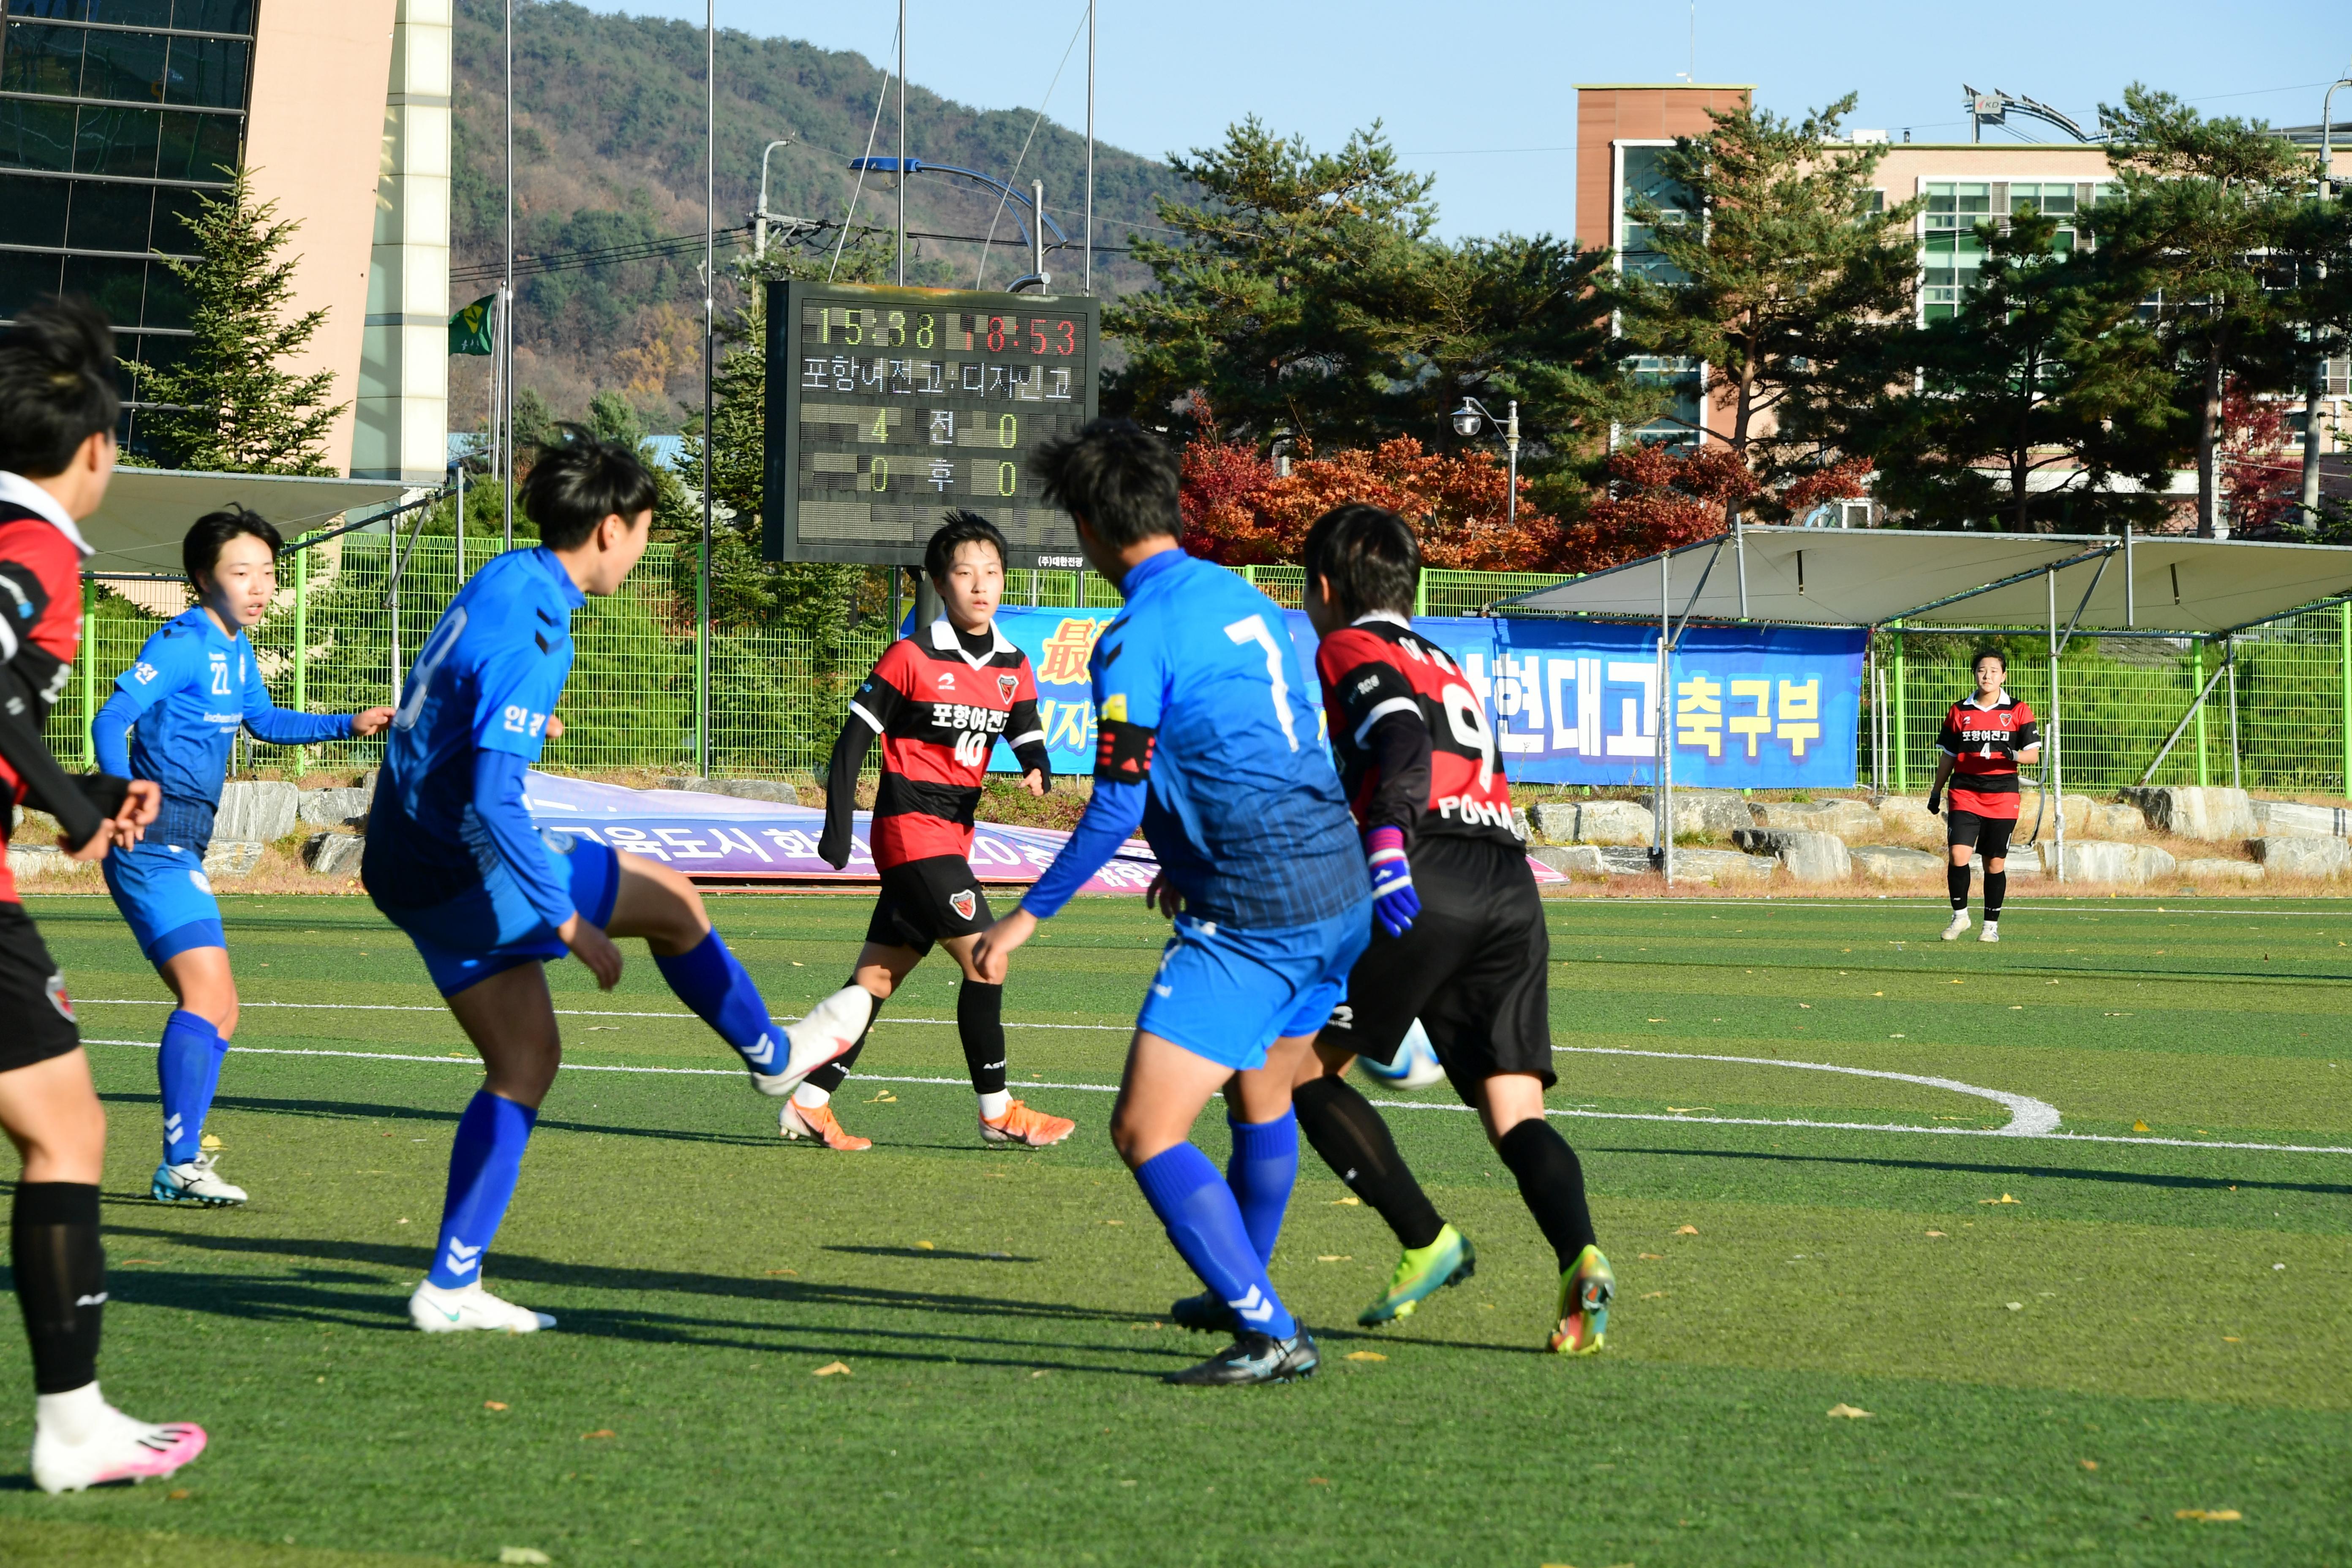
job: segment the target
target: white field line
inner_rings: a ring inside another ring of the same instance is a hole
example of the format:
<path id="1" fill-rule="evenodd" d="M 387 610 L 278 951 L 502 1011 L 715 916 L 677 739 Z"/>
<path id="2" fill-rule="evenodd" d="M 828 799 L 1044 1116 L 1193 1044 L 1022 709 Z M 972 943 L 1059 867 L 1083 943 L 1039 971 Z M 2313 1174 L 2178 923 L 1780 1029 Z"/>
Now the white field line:
<path id="1" fill-rule="evenodd" d="M 1979 1131 L 2011 1136 L 2032 1136 L 2054 1132 L 2060 1125 L 2061 1115 L 2055 1107 L 2032 1097 L 1974 1086 L 1956 1079 L 1834 1065 L 1721 1055 L 1604 1047 L 1552 1047 L 1554 1053 L 1599 1054 L 1782 1067 L 1901 1081 L 1990 1100 L 2009 1108 L 2011 1121 L 2001 1129 Z"/>
<path id="2" fill-rule="evenodd" d="M 383 1011 L 446 1014 L 447 1007 L 418 1005 L 305 1004 L 284 1002 L 239 1002 L 240 1011 L 268 1008 L 294 1010 L 352 1011 Z M 699 1023 L 695 1015 L 651 1012 L 555 1009 L 557 1016 L 652 1018 Z M 1010 1028 L 1132 1033 L 1131 1026 L 1007 1022 L 1003 1026 Z M 178 1004 L 169 999 L 77 999 L 75 1006 L 129 1005 L 175 1007 Z M 900 1016 L 877 1022 L 907 1025 L 952 1025 L 954 1020 Z M 784 1023 L 795 1021 L 771 1017 L 771 1022 Z"/>
<path id="3" fill-rule="evenodd" d="M 1897 1124 L 1549 1109 L 1546 1117 L 1986 1137 L 2192 1148 L 2216 1148 L 2262 1152 L 2352 1154 L 2352 1148 L 2042 1131 L 2015 1131 L 2011 1128 L 1971 1129 Z M 239 1054 L 350 1058 L 478 1068 L 478 1059 L 461 1057 L 233 1046 Z M 580 1064 L 566 1062 L 563 1070 L 672 1076 L 737 1076 L 742 1069 Z M 970 1088 L 964 1079 L 854 1073 L 850 1079 L 864 1083 Z M 1116 1094 L 1117 1084 L 1029 1080 L 1010 1087 Z M 1371 1100 L 1381 1108 L 1422 1111 L 1467 1111 L 1470 1108 L 1452 1102 Z M 1864 1070 L 1766 1058 L 1706 1058 L 1859 1073 Z M 156 1042 L 85 1037 L 83 1044 L 121 1046 L 156 1050 Z M 1911 1078 L 1907 1075 L 1867 1073 L 1941 1087 L 1951 1080 Z M 1967 1092 L 2001 1099 L 1999 1092 L 1950 1084 Z M 1672 1058 L 1679 1053 L 1625 1052 Z"/>

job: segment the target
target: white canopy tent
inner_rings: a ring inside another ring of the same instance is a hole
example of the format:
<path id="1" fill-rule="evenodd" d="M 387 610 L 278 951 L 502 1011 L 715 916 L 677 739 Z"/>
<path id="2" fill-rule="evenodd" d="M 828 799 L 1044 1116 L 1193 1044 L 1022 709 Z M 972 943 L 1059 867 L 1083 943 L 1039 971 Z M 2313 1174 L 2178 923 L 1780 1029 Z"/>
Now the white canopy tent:
<path id="1" fill-rule="evenodd" d="M 236 474 L 126 468 L 116 469 L 100 509 L 81 523 L 82 532 L 95 552 L 83 567 L 87 573 L 179 574 L 182 540 L 195 518 L 235 502 L 246 506 L 277 525 L 288 541 L 348 512 L 397 504 L 407 488 L 398 481 L 302 476 Z"/>
<path id="2" fill-rule="evenodd" d="M 1757 526 L 1505 600 L 1496 613 L 1657 621 L 1660 705 L 1670 710 L 1672 650 L 1692 620 L 1875 627 L 1892 623 L 1985 629 L 2040 625 L 2046 629 L 2053 700 L 2047 771 L 2051 794 L 2063 789 L 2057 716 L 2058 658 L 2077 630 L 2129 631 L 2218 638 L 2352 593 L 2352 547 L 2176 537 L 2017 535 Z M 1672 884 L 1671 745 L 1659 746 L 1654 853 Z M 2228 668 L 2226 661 L 2204 685 L 2163 749 L 2159 763 Z M 2056 822 L 2059 879 L 2063 881 L 2063 811 Z M 1671 735 L 1671 711 L 1663 710 L 1657 733 Z"/>

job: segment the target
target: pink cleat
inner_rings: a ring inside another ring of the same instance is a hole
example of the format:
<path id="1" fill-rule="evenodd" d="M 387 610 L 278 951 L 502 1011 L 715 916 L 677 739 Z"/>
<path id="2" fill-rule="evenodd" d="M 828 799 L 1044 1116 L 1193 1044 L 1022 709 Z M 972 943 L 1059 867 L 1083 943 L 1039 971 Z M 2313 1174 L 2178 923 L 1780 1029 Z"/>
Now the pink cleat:
<path id="1" fill-rule="evenodd" d="M 71 1440 L 60 1427 L 65 1424 L 37 1424 L 32 1455 L 33 1479 L 44 1491 L 54 1494 L 121 1480 L 142 1481 L 150 1478 L 167 1478 L 203 1454 L 209 1439 L 201 1426 L 179 1423 L 157 1425 L 138 1421 L 96 1398 L 96 1384 L 89 1385 L 96 1411 L 89 1412 L 77 1440 Z"/>

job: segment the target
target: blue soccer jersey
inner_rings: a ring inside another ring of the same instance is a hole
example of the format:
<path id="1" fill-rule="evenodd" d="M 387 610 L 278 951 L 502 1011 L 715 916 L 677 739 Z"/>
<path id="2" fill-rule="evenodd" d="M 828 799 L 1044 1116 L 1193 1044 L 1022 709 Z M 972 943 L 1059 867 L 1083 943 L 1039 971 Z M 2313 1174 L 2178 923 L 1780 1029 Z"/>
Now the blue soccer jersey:
<path id="1" fill-rule="evenodd" d="M 277 707 L 263 680 L 256 653 L 242 631 L 227 633 L 200 605 L 177 616 L 148 637 L 134 665 L 116 678 L 116 689 L 92 726 L 101 770 L 158 782 L 164 797 L 164 816 L 149 835 L 190 844 L 200 853 L 208 841 L 235 736 L 241 727 L 269 744 L 308 744 L 349 737 L 352 733 L 351 715 L 311 715 Z M 134 725 L 126 755 L 122 731 Z"/>
<path id="2" fill-rule="evenodd" d="M 499 753 L 516 768 L 540 760 L 548 719 L 561 694 L 573 658 L 569 618 L 585 601 L 559 560 L 546 549 L 527 549 L 499 555 L 474 575 L 454 599 L 419 654 L 392 725 L 370 820 L 364 877 L 378 904 L 423 910 L 481 886 L 501 858 L 502 847 L 477 808 L 477 760 L 484 752 Z M 536 856 L 524 849 L 508 855 L 519 878 L 551 890 L 564 883 L 550 853 L 531 836 Z"/>
<path id="3" fill-rule="evenodd" d="M 1171 549 L 1133 566 L 1122 584 L 1128 605 L 1098 637 L 1089 665 L 1097 720 L 1097 788 L 1133 782 L 1147 786 L 1140 826 L 1170 879 L 1197 919 L 1259 930 L 1306 926 L 1358 910 L 1370 894 L 1365 863 L 1338 778 L 1318 741 L 1314 683 L 1297 656 L 1279 608 L 1233 572 Z M 1024 906 L 1048 916 L 1066 894 L 1058 861 Z"/>

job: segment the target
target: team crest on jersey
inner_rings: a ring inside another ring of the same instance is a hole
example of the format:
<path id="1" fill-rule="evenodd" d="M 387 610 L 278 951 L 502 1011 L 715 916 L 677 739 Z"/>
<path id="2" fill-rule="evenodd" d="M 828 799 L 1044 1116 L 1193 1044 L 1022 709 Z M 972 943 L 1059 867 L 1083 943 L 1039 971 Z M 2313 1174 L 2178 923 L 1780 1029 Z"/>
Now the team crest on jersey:
<path id="1" fill-rule="evenodd" d="M 45 984 L 45 993 L 48 1001 L 61 1017 L 69 1023 L 78 1022 L 72 1003 L 60 972 L 48 976 Z"/>
<path id="2" fill-rule="evenodd" d="M 949 900 L 950 906 L 960 920 L 969 921 L 973 918 L 977 906 L 977 892 L 972 889 L 964 889 L 952 894 Z"/>
<path id="3" fill-rule="evenodd" d="M 1013 700 L 1018 685 L 1018 679 L 1016 675 L 1008 673 L 997 676 L 997 685 L 1001 697 L 1009 703 Z"/>

